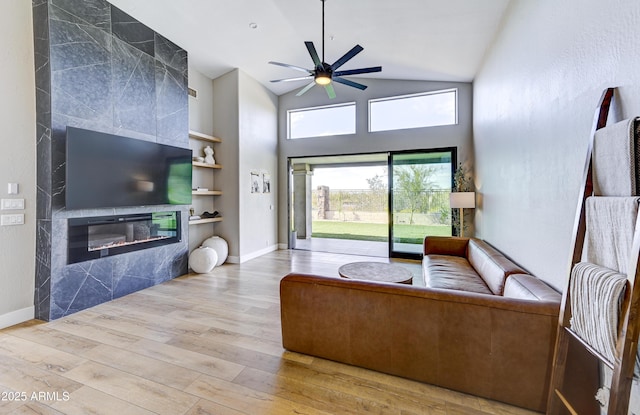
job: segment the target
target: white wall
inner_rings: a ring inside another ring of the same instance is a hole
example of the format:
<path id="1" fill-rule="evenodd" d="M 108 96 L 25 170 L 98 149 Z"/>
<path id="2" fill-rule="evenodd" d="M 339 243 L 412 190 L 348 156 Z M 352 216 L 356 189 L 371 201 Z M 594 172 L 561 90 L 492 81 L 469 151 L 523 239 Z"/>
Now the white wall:
<path id="1" fill-rule="evenodd" d="M 0 125 L 2 125 L 0 160 L 0 198 L 25 198 L 25 211 L 3 211 L 2 213 L 25 213 L 25 225 L 0 227 L 0 328 L 31 319 L 34 315 L 35 247 L 36 162 L 35 137 L 36 132 L 34 56 L 31 9 L 31 2 L 22 0 L 5 0 L 0 3 L 0 54 L 3 64 L 0 68 Z M 16 195 L 7 195 L 7 182 L 19 183 L 20 193 Z"/>
<path id="2" fill-rule="evenodd" d="M 243 72 L 236 69 L 214 80 L 214 134 L 224 140 L 216 154 L 216 160 L 224 166 L 216 178 L 218 187 L 224 192 L 216 202 L 216 207 L 223 215 L 223 222 L 216 225 L 216 232 L 229 242 L 229 262 L 243 262 L 276 249 L 277 217 L 277 118 L 278 97 Z M 250 171 L 271 174 L 271 193 L 267 194 L 250 194 Z"/>
<path id="3" fill-rule="evenodd" d="M 213 116 L 213 135 L 221 138 L 224 142 L 217 146 L 216 161 L 224 167 L 216 174 L 217 186 L 224 193 L 216 199 L 216 208 L 222 215 L 223 221 L 215 225 L 215 232 L 229 243 L 229 260 L 237 263 L 240 254 L 239 237 L 239 225 L 240 221 L 239 208 L 239 98 L 238 90 L 239 77 L 239 70 L 234 70 L 213 80 L 214 111 Z"/>
<path id="4" fill-rule="evenodd" d="M 324 88 L 315 87 L 301 97 L 295 95 L 304 85 L 294 91 L 279 97 L 279 203 L 281 208 L 279 214 L 279 242 L 284 246 L 288 244 L 287 179 L 288 181 L 287 159 L 291 157 L 325 155 L 337 155 L 451 147 L 458 147 L 458 162 L 472 163 L 472 86 L 468 83 L 366 79 L 358 78 L 369 87 L 363 91 L 335 83 L 336 99 L 329 100 Z M 378 98 L 440 90 L 458 87 L 458 124 L 453 126 L 443 126 L 368 133 L 368 100 Z M 356 102 L 356 134 L 330 137 L 308 138 L 292 140 L 287 140 L 287 110 L 342 103 Z"/>
<path id="5" fill-rule="evenodd" d="M 620 117 L 627 118 L 640 115 L 640 24 L 640 3 L 636 0 L 568 0 L 560 2 L 553 0 L 513 0 L 506 18 L 504 26 L 487 56 L 484 64 L 474 83 L 474 138 L 477 188 L 481 196 L 476 213 L 476 229 L 479 236 L 487 240 L 527 269 L 558 289 L 564 289 L 568 272 L 570 241 L 594 110 L 603 89 L 612 86 L 620 87 Z M 636 382 L 632 394 L 631 413 L 640 413 L 640 390 Z"/>
<path id="6" fill-rule="evenodd" d="M 190 64 L 188 73 L 189 81 L 189 87 L 197 91 L 197 97 L 193 97 L 189 96 L 189 129 L 201 132 L 208 134 L 212 134 L 213 128 L 213 114 L 214 110 L 213 103 L 213 83 L 211 79 L 201 73 Z"/>
<path id="7" fill-rule="evenodd" d="M 598 0 L 539 1 L 515 0 L 507 13 L 504 26 L 487 56 L 485 62 L 474 83 L 474 139 L 476 166 L 476 183 L 480 196 L 476 216 L 477 234 L 497 247 L 531 272 L 560 289 L 564 287 L 569 257 L 570 241 L 594 110 L 603 89 L 609 86 L 620 86 L 623 118 L 640 115 L 640 55 L 637 50 L 640 43 L 640 3 L 635 0 L 620 0 L 603 2 Z"/>
<path id="8" fill-rule="evenodd" d="M 239 123 L 240 130 L 239 153 L 239 183 L 240 231 L 240 258 L 241 262 L 265 252 L 277 250 L 277 164 L 277 131 L 278 97 L 243 72 L 239 71 L 240 118 Z M 250 171 L 255 171 L 261 175 L 268 173 L 271 179 L 271 193 L 250 193 Z"/>

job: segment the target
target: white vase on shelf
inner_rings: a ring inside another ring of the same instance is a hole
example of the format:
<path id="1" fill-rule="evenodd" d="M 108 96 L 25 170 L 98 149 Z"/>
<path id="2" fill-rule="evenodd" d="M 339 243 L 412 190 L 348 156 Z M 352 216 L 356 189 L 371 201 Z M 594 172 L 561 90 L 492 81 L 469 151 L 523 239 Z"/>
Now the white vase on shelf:
<path id="1" fill-rule="evenodd" d="M 208 247 L 213 249 L 216 251 L 218 259 L 217 260 L 217 266 L 222 265 L 226 260 L 228 256 L 228 245 L 227 241 L 222 238 L 218 236 L 213 236 L 203 241 L 202 246 Z"/>

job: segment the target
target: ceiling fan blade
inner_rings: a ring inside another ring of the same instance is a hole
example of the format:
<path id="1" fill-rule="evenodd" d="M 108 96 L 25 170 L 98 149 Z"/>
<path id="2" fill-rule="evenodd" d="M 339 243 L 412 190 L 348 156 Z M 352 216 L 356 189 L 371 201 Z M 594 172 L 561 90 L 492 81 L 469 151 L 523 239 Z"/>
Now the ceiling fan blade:
<path id="1" fill-rule="evenodd" d="M 313 78 L 310 74 L 309 76 L 293 78 L 280 79 L 274 80 L 269 81 L 275 83 L 280 82 L 288 82 L 306 80 L 313 79 Z"/>
<path id="2" fill-rule="evenodd" d="M 307 41 L 306 40 L 305 45 L 314 63 L 315 67 L 322 67 L 322 63 L 318 55 L 314 45 L 313 42 Z"/>
<path id="3" fill-rule="evenodd" d="M 356 88 L 361 90 L 365 90 L 368 86 L 358 83 L 349 80 L 334 76 L 333 81 Z"/>
<path id="4" fill-rule="evenodd" d="M 272 61 L 267 62 L 270 64 L 271 64 L 289 68 L 292 69 L 308 73 L 309 74 L 313 73 L 312 72 L 312 70 L 307 69 L 297 66 L 283 63 Z"/>
<path id="5" fill-rule="evenodd" d="M 307 92 L 309 90 L 315 85 L 315 81 L 313 81 L 310 83 L 297 93 L 296 96 L 300 96 Z"/>
<path id="6" fill-rule="evenodd" d="M 327 84 L 329 85 L 325 85 L 325 89 L 329 98 L 332 99 L 336 98 L 335 90 L 334 89 L 332 84 Z"/>
<path id="7" fill-rule="evenodd" d="M 360 74 L 378 72 L 382 71 L 382 67 L 380 66 L 375 66 L 377 67 L 372 67 L 364 68 L 349 70 L 334 72 L 334 76 L 343 76 Z"/>
<path id="8" fill-rule="evenodd" d="M 343 65 L 352 58 L 363 50 L 363 47 L 358 44 L 334 63 L 331 66 L 332 70 L 336 71 L 335 70 Z"/>

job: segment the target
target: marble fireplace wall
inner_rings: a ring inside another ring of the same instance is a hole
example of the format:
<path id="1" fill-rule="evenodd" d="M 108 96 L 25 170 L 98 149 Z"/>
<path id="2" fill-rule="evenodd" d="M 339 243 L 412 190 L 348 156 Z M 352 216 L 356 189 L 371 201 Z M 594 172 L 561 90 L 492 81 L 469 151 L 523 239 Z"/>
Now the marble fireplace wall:
<path id="1" fill-rule="evenodd" d="M 52 320 L 179 276 L 187 272 L 188 240 L 188 206 L 161 206 L 111 209 L 65 210 L 65 137 L 66 125 L 188 148 L 187 52 L 104 0 L 32 0 L 34 27 L 37 121 L 37 226 L 35 307 L 37 319 Z M 67 265 L 67 218 L 112 215 L 180 209 L 182 220 L 182 242 L 97 260 Z"/>

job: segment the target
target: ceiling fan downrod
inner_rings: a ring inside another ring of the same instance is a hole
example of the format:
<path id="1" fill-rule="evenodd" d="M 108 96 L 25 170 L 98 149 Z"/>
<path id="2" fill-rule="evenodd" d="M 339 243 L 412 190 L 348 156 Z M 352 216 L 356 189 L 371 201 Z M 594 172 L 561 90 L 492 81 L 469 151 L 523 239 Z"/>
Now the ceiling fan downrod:
<path id="1" fill-rule="evenodd" d="M 322 2 L 322 61 L 324 67 L 325 57 L 325 1 L 327 0 L 321 0 Z"/>

